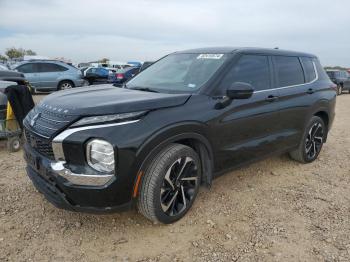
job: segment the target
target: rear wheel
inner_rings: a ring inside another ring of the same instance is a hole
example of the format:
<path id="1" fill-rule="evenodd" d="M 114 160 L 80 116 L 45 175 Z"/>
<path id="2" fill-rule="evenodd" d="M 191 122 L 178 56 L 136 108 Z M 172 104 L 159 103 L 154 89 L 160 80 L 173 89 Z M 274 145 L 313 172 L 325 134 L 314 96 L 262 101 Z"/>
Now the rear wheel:
<path id="1" fill-rule="evenodd" d="M 340 84 L 339 86 L 338 84 L 338 89 L 337 94 L 340 95 L 341 95 L 343 90 L 343 86 Z"/>
<path id="2" fill-rule="evenodd" d="M 289 153 L 290 157 L 295 160 L 302 163 L 309 163 L 315 160 L 318 156 L 322 148 L 325 139 L 327 134 L 327 130 L 323 120 L 317 116 L 313 116 L 310 120 L 303 135 L 301 143 L 297 149 Z"/>
<path id="3" fill-rule="evenodd" d="M 61 82 L 60 82 L 58 86 L 58 90 L 65 90 L 70 89 L 74 87 L 73 83 L 70 81 L 63 81 Z"/>
<path id="4" fill-rule="evenodd" d="M 199 189 L 201 174 L 201 166 L 199 158 L 196 152 L 191 148 L 187 146 L 179 144 L 171 144 L 160 152 L 151 162 L 146 170 L 142 182 L 138 202 L 138 209 L 144 216 L 153 221 L 167 224 L 175 222 L 184 216 L 193 204 Z"/>

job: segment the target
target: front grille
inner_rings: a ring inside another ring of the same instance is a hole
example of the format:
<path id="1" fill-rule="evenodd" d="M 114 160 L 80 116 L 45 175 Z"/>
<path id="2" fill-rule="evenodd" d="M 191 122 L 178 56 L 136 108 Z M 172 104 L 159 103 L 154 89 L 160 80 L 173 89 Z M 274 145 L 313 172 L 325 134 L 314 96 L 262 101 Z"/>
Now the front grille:
<path id="1" fill-rule="evenodd" d="M 55 135 L 61 130 L 70 124 L 77 117 L 65 114 L 61 114 L 54 112 L 49 111 L 44 108 L 38 106 L 31 110 L 24 121 L 24 125 L 28 127 L 36 133 L 44 137 L 51 138 Z"/>
<path id="2" fill-rule="evenodd" d="M 24 121 L 24 127 L 25 135 L 29 145 L 35 149 L 39 153 L 51 159 L 54 159 L 54 156 L 52 148 L 52 139 L 68 126 L 71 123 L 78 117 L 69 115 L 61 111 L 63 110 L 53 112 L 54 108 L 50 111 L 51 106 L 47 108 L 39 105 L 29 112 Z"/>
<path id="3" fill-rule="evenodd" d="M 30 131 L 26 128 L 24 128 L 24 132 L 27 143 L 34 149 L 39 153 L 48 158 L 54 160 L 54 154 L 52 149 L 52 145 L 50 140 L 39 136 Z"/>

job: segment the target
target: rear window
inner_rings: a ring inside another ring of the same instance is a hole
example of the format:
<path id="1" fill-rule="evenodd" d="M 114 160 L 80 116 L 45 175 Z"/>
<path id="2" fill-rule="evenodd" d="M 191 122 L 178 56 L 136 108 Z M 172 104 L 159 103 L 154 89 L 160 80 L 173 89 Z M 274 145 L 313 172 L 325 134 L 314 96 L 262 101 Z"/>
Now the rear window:
<path id="1" fill-rule="evenodd" d="M 310 82 L 316 79 L 316 74 L 315 70 L 314 65 L 311 58 L 307 57 L 301 57 L 301 60 L 303 65 L 305 76 L 305 80 L 306 82 Z"/>
<path id="2" fill-rule="evenodd" d="M 305 83 L 303 70 L 298 57 L 276 56 L 275 55 L 274 59 L 278 81 L 278 85 L 279 87 L 283 87 L 302 84 Z"/>

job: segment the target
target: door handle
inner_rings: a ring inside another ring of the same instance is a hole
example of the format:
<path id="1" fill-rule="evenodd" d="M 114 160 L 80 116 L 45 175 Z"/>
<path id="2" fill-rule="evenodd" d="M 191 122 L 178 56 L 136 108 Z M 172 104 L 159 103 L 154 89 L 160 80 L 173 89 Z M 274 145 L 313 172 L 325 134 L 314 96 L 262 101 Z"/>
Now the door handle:
<path id="1" fill-rule="evenodd" d="M 309 94 L 313 94 L 315 91 L 311 88 L 309 88 L 306 93 Z"/>
<path id="2" fill-rule="evenodd" d="M 265 101 L 270 102 L 274 102 L 278 100 L 280 98 L 278 96 L 270 95 L 265 99 Z"/>

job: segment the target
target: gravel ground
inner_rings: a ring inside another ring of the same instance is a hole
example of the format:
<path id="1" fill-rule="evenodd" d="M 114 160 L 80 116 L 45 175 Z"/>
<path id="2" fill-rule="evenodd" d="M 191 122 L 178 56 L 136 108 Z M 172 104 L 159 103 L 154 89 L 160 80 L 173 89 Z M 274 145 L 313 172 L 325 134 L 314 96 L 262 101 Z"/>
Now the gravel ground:
<path id="1" fill-rule="evenodd" d="M 311 164 L 303 165 L 292 161 L 286 156 L 274 157 L 227 174 L 215 180 L 211 190 L 202 188 L 192 209 L 183 220 L 168 226 L 152 224 L 135 211 L 109 215 L 91 215 L 71 212 L 57 209 L 50 204 L 35 190 L 24 171 L 25 164 L 22 158 L 22 152 L 9 154 L 2 142 L 0 149 L 0 261 L 350 261 L 350 105 L 350 95 L 344 93 L 337 101 L 337 115 L 327 142 L 318 160 Z"/>

